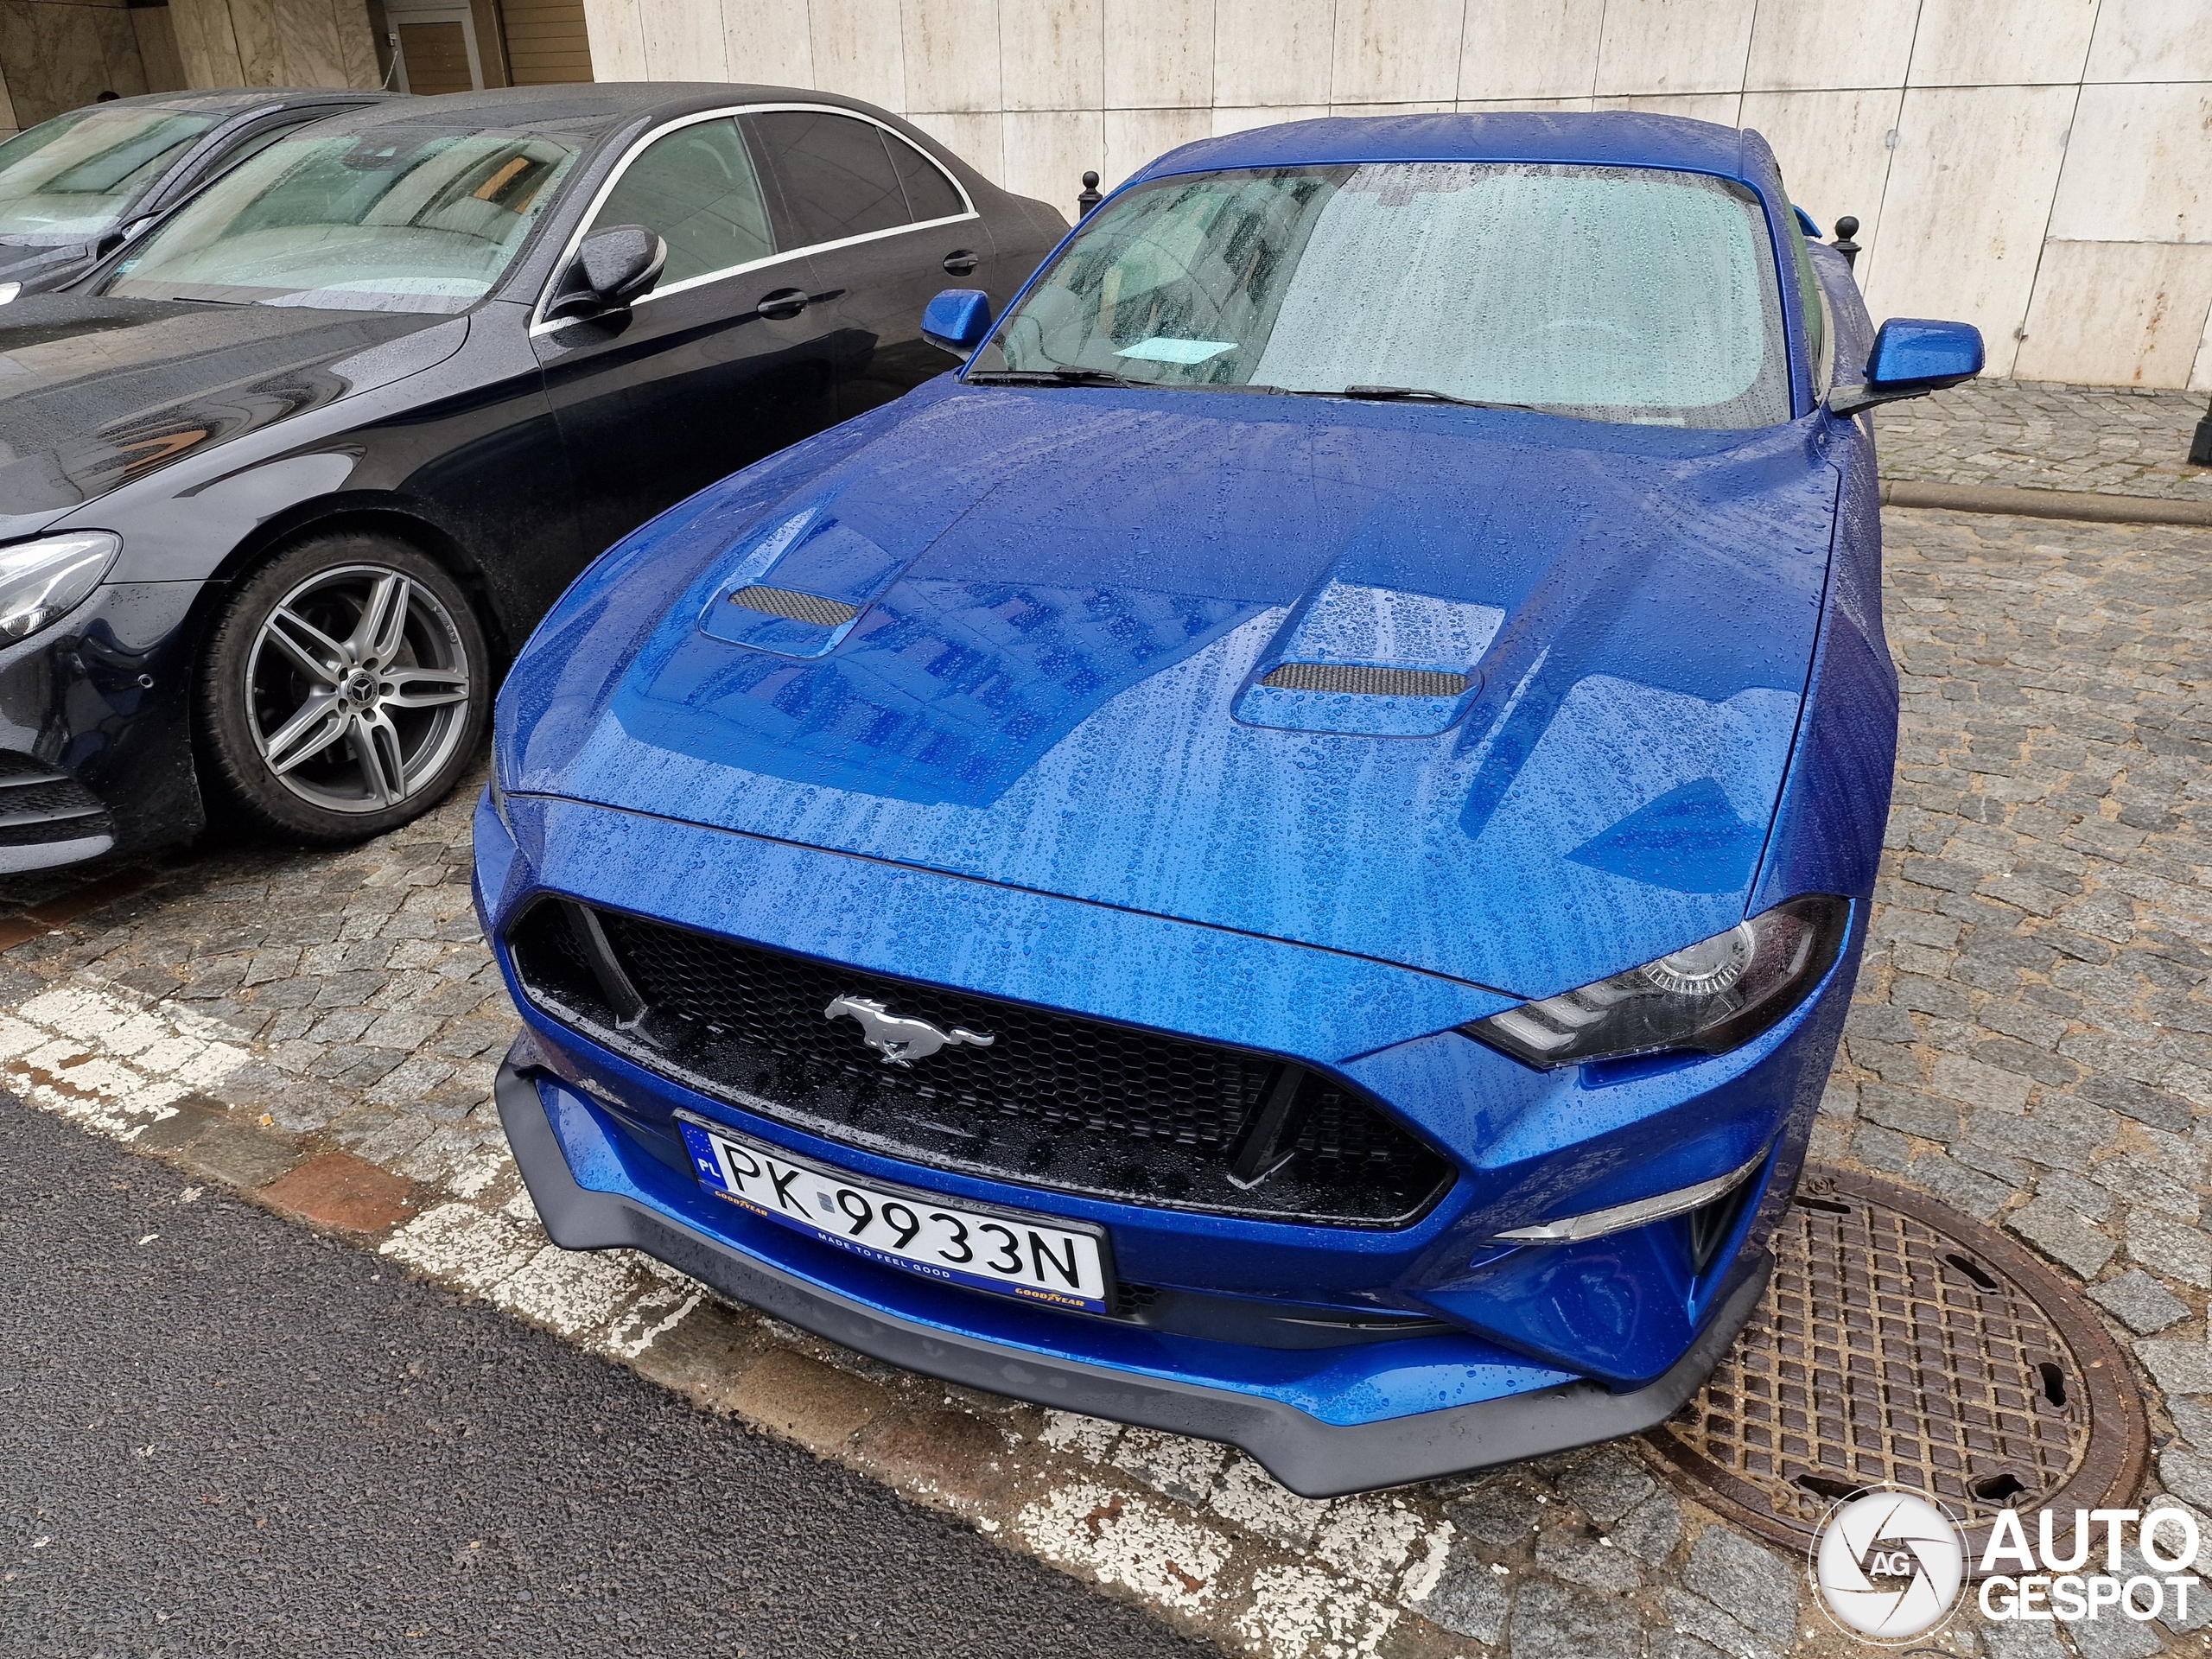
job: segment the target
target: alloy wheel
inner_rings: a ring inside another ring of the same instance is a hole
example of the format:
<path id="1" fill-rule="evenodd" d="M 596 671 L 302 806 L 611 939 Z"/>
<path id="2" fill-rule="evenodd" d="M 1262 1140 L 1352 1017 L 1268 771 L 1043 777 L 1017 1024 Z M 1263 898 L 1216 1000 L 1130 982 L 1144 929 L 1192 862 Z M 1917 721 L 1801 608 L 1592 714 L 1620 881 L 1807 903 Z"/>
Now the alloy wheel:
<path id="1" fill-rule="evenodd" d="M 425 585 L 397 569 L 364 563 L 321 570 L 285 594 L 259 626 L 244 669 L 249 728 L 267 768 L 288 790 L 317 807 L 341 812 L 372 813 L 397 805 L 437 778 L 466 733 L 474 665 L 448 608 Z"/>

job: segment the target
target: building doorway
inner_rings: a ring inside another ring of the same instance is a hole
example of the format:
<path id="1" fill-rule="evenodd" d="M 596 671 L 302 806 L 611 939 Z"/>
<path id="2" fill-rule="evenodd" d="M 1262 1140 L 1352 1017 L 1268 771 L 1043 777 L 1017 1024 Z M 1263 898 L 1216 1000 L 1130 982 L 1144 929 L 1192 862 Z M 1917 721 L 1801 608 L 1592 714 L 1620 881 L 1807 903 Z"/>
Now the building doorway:
<path id="1" fill-rule="evenodd" d="M 386 5 L 386 17 L 394 62 L 391 83 L 394 90 L 423 95 L 480 90 L 488 85 L 471 6 L 463 0 L 447 0 L 442 3 Z"/>

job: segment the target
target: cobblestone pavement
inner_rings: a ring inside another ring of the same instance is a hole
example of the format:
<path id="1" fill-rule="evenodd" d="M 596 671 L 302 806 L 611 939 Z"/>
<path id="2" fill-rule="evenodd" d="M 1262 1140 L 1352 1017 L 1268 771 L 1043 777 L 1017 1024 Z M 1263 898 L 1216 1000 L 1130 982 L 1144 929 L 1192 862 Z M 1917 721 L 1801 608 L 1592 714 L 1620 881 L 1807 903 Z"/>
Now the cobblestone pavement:
<path id="1" fill-rule="evenodd" d="M 1770 1659 L 1783 1653 L 1858 1654 L 1805 1600 L 1803 1560 L 1751 1541 L 1658 1478 L 1636 1442 L 1547 1460 L 1473 1480 L 1326 1503 L 1294 1499 L 1224 1448 L 1011 1404 L 901 1375 L 727 1305 L 636 1257 L 566 1255 L 547 1244 L 517 1183 L 487 1098 L 493 1067 L 515 1026 L 468 910 L 466 801 L 371 845 L 335 855 L 232 850 L 111 879 L 90 899 L 19 886 L 18 943 L 1 956 L 0 1080 L 38 1103 L 326 1224 L 752 1424 L 791 1438 L 1232 1648 L 1274 1659 L 1503 1654 L 1513 1659 Z M 1816 1148 L 1829 1162 L 1882 1172 L 2021 1236 L 2089 1291 L 2141 1366 L 2158 1454 L 2152 1487 L 2212 1511 L 2212 1236 L 2201 1224 L 2212 1183 L 2212 838 L 2208 838 L 2206 675 L 2212 662 L 2212 533 L 1900 512 L 1890 515 L 1889 622 L 1905 678 L 1900 778 L 1872 943 Z M 2123 1621 L 1979 1628 L 1971 1613 L 1921 1650 L 2020 1659 L 2121 1659 L 2212 1646 L 2204 1634 Z"/>
<path id="2" fill-rule="evenodd" d="M 2196 424 L 2207 410 L 2207 397 L 2201 392 L 2069 386 L 2046 383 L 1980 379 L 1929 397 L 1883 407 L 1876 413 L 1884 478 L 1962 485 L 1996 486 L 2125 494 L 2212 502 L 2212 468 L 2189 466 L 2186 459 Z"/>

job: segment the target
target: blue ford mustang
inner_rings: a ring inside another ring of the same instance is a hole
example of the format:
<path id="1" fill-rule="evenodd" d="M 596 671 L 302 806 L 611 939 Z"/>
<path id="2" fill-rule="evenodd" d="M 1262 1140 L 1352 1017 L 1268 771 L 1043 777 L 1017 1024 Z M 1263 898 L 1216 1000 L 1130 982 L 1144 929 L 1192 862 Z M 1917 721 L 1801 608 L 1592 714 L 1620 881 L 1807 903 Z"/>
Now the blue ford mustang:
<path id="1" fill-rule="evenodd" d="M 569 1248 L 636 1247 L 792 1322 L 889 1361 L 1006 1395 L 1242 1445 L 1294 1490 L 1321 1496 L 1465 1470 L 1646 1427 L 1687 1398 L 1756 1306 L 1853 984 L 1891 786 L 1897 687 L 1881 632 L 1877 484 L 1864 407 L 1975 372 L 1980 340 L 1963 326 L 1893 321 L 1877 340 L 1841 259 L 1809 243 L 1757 134 L 1619 113 L 1313 121 L 1198 143 L 1162 157 L 1094 212 L 992 328 L 981 294 L 940 295 L 926 327 L 966 367 L 709 488 L 611 550 L 538 629 L 499 701 L 494 783 L 476 817 L 478 902 L 526 1025 L 498 1086 L 505 1125 L 550 1236 Z"/>

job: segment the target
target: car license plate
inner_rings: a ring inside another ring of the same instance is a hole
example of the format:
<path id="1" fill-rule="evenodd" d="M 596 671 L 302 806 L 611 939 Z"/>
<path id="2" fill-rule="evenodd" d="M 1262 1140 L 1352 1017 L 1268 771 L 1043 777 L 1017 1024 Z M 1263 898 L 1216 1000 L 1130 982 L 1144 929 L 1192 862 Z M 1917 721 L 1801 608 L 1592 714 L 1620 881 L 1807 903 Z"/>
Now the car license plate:
<path id="1" fill-rule="evenodd" d="M 707 1190 L 746 1209 L 871 1259 L 937 1279 L 1062 1307 L 1108 1313 L 1105 1238 L 1103 1230 L 1078 1228 L 1019 1212 L 951 1202 L 936 1195 L 863 1180 L 790 1156 L 712 1124 L 680 1115 L 677 1119 L 700 1182 Z"/>

